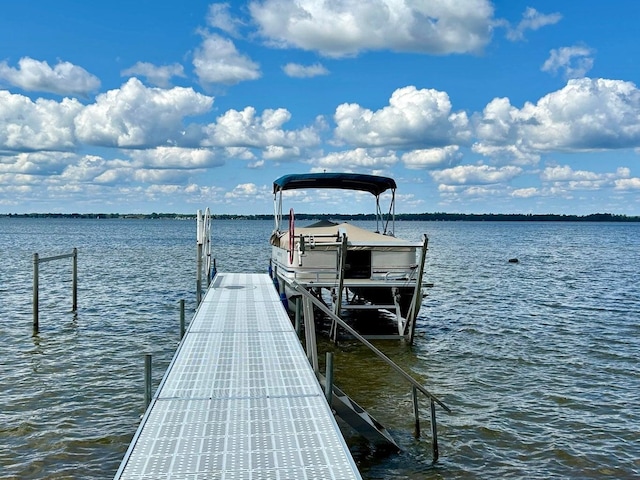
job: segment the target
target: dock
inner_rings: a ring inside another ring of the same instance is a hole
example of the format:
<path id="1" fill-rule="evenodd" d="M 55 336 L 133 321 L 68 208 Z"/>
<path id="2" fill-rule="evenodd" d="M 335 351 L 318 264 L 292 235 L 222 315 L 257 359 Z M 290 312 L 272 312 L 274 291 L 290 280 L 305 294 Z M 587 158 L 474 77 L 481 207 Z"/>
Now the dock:
<path id="1" fill-rule="evenodd" d="M 218 273 L 208 288 L 149 406 L 116 474 L 115 479 L 361 479 L 359 473 L 312 367 L 269 276 L 265 274 Z"/>

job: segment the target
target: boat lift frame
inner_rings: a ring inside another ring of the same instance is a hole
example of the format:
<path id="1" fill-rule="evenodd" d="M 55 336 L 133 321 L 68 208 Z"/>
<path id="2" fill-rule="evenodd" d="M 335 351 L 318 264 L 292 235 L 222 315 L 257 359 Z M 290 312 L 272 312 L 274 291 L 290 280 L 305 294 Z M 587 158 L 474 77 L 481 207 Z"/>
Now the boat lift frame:
<path id="1" fill-rule="evenodd" d="M 403 339 L 412 344 L 414 338 L 416 322 L 423 296 L 422 284 L 428 244 L 428 237 L 424 234 L 422 243 L 412 243 L 407 245 L 420 247 L 420 257 L 412 276 L 408 281 L 413 282 L 415 278 L 412 296 L 407 314 L 403 317 L 399 301 L 398 289 L 407 283 L 388 280 L 369 284 L 378 288 L 388 287 L 392 292 L 393 304 L 379 304 L 371 302 L 363 304 L 348 302 L 348 288 L 353 287 L 358 287 L 358 281 L 345 279 L 345 263 L 349 242 L 346 232 L 341 232 L 341 241 L 337 242 L 335 280 L 324 282 L 319 280 L 307 281 L 296 278 L 295 272 L 293 278 L 284 275 L 276 268 L 274 274 L 282 284 L 280 288 L 281 292 L 287 285 L 291 290 L 295 289 L 294 285 L 301 286 L 309 290 L 324 288 L 332 290 L 330 307 L 333 314 L 340 316 L 343 311 L 348 310 L 356 311 L 371 310 L 386 310 L 392 312 L 396 318 L 398 333 L 387 335 L 365 335 L 365 338 L 374 339 Z M 334 319 L 331 326 L 330 335 L 333 340 L 337 342 L 338 324 Z M 298 244 L 298 248 L 305 243 L 305 237 L 301 235 Z M 317 272 L 318 277 L 321 273 L 327 275 L 327 271 Z M 299 258 L 304 252 L 299 250 Z M 306 243 L 309 244 L 311 239 L 307 239 Z"/>

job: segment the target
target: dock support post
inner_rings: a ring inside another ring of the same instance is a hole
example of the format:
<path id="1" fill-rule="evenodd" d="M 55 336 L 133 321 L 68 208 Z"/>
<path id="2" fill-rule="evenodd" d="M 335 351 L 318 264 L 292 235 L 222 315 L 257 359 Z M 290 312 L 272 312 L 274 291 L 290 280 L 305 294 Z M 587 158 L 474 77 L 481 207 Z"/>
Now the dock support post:
<path id="1" fill-rule="evenodd" d="M 325 377 L 325 393 L 328 405 L 331 407 L 332 403 L 333 391 L 333 379 L 334 375 L 333 368 L 333 352 L 326 352 Z"/>
<path id="2" fill-rule="evenodd" d="M 342 299 L 344 284 L 344 279 L 348 246 L 348 242 L 346 233 L 342 233 L 341 245 L 338 254 L 338 286 L 335 301 L 333 308 L 333 312 L 336 316 L 340 316 L 342 305 Z M 330 336 L 335 344 L 337 344 L 338 329 L 338 325 L 334 319 L 330 332 Z"/>
<path id="3" fill-rule="evenodd" d="M 33 253 L 33 300 L 32 304 L 33 308 L 33 334 L 36 335 L 39 333 L 39 257 L 38 253 Z"/>
<path id="4" fill-rule="evenodd" d="M 202 293 L 202 278 L 201 280 L 202 272 L 202 245 L 198 243 L 197 250 L 197 267 L 196 290 L 196 295 L 197 305 L 199 305 L 201 301 Z"/>
<path id="5" fill-rule="evenodd" d="M 72 312 L 77 312 L 77 289 L 78 281 L 77 264 L 78 250 L 74 246 L 73 252 L 72 271 L 73 269 L 72 280 L 72 290 L 73 288 L 72 297 Z"/>
<path id="6" fill-rule="evenodd" d="M 182 340 L 184 336 L 185 332 L 185 300 L 181 298 L 180 303 L 180 340 Z"/>
<path id="7" fill-rule="evenodd" d="M 303 301 L 301 296 L 296 296 L 295 299 L 295 330 L 297 335 L 300 336 L 301 330 L 301 325 L 302 305 Z"/>
<path id="8" fill-rule="evenodd" d="M 313 304 L 305 297 L 303 300 L 304 320 L 305 326 L 305 341 L 307 352 L 307 356 L 315 373 L 319 373 L 316 338 L 315 326 L 313 310 Z"/>
<path id="9" fill-rule="evenodd" d="M 152 359 L 152 354 L 145 354 L 145 410 L 151 402 L 151 393 L 152 389 L 151 387 L 152 379 L 151 381 Z"/>
<path id="10" fill-rule="evenodd" d="M 404 331 L 405 337 L 407 333 L 407 327 L 409 330 L 409 345 L 413 345 L 418 312 L 420 308 L 420 304 L 422 300 L 422 280 L 426 255 L 428 248 L 428 238 L 426 234 L 423 237 L 423 246 L 421 252 L 419 267 L 412 302 L 407 317 L 407 323 L 405 324 Z"/>
<path id="11" fill-rule="evenodd" d="M 439 457 L 439 452 L 437 434 L 436 414 L 435 407 L 435 403 L 432 397 L 430 400 L 431 418 L 432 442 L 433 459 L 433 463 L 436 463 Z"/>
<path id="12" fill-rule="evenodd" d="M 419 410 L 417 391 L 417 389 L 414 385 L 412 388 L 412 395 L 414 415 L 414 420 L 415 424 L 414 431 L 414 437 L 419 438 L 421 433 L 420 429 Z"/>
<path id="13" fill-rule="evenodd" d="M 204 228 L 202 213 L 199 209 L 197 212 L 197 258 L 196 287 L 196 295 L 197 305 L 199 305 L 201 301 L 202 291 L 202 274 L 203 238 L 202 240 Z"/>

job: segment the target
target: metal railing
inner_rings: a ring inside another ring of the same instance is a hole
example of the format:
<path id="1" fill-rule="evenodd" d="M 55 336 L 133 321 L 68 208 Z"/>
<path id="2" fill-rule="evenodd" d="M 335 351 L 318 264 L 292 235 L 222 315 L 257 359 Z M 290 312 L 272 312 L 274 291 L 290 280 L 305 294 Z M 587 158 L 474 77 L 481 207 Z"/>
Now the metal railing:
<path id="1" fill-rule="evenodd" d="M 213 264 L 213 260 L 211 254 L 211 215 L 210 210 L 207 206 L 204 215 L 201 210 L 197 210 L 197 251 L 196 258 L 197 264 L 196 269 L 196 304 L 199 305 L 202 299 L 203 286 L 202 277 L 203 267 L 206 277 L 206 287 L 210 285 L 212 274 L 215 268 Z"/>
<path id="2" fill-rule="evenodd" d="M 416 380 L 343 320 L 333 312 L 321 301 L 313 295 L 303 286 L 294 281 L 292 285 L 302 298 L 305 317 L 312 316 L 313 305 L 339 325 L 355 338 L 367 347 L 402 377 L 412 385 L 412 392 L 415 420 L 415 428 L 416 436 L 420 435 L 419 413 L 417 392 L 419 391 L 430 400 L 433 462 L 438 460 L 439 455 L 437 435 L 436 412 L 435 408 L 436 404 L 443 408 L 447 413 L 451 413 L 451 409 Z M 315 329 L 311 332 L 307 332 L 305 327 L 307 349 L 313 349 L 307 352 L 311 363 L 316 372 L 318 369 L 318 363 L 315 338 Z"/>
<path id="3" fill-rule="evenodd" d="M 54 256 L 40 258 L 38 253 L 33 253 L 33 334 L 35 335 L 39 333 L 39 265 L 46 262 L 68 258 L 73 258 L 73 263 L 72 268 L 73 272 L 72 277 L 72 312 L 77 312 L 77 248 L 74 248 L 72 252 L 73 253 Z"/>

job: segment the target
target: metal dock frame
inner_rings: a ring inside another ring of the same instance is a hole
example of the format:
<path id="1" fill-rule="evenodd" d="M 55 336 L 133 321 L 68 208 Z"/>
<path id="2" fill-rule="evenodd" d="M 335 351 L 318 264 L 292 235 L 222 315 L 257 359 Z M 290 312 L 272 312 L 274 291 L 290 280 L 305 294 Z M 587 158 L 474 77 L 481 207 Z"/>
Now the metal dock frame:
<path id="1" fill-rule="evenodd" d="M 268 275 L 264 274 L 221 274 L 215 277 L 196 313 L 163 379 L 146 412 L 116 475 L 115 479 L 186 479 L 207 478 L 230 479 L 361 479 L 360 475 L 304 351 Z"/>

